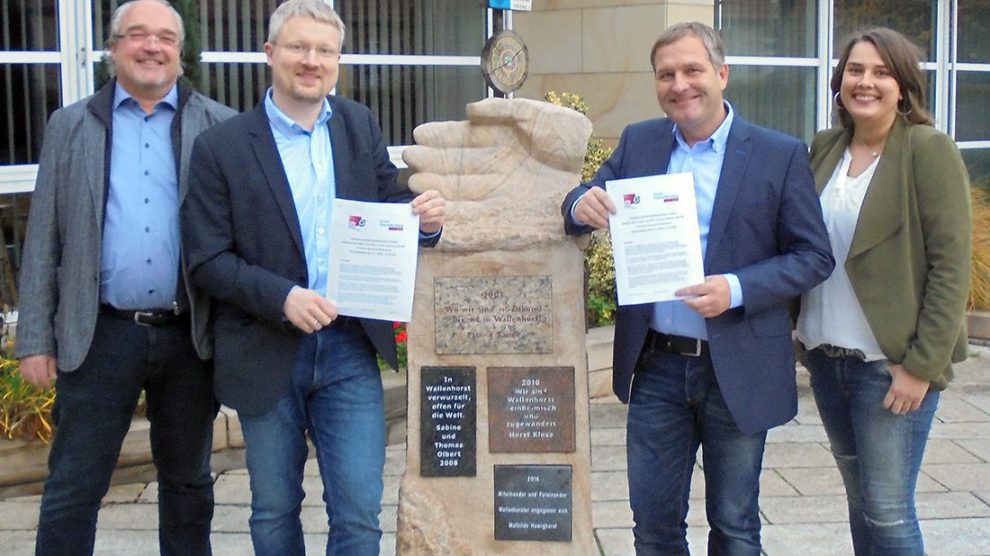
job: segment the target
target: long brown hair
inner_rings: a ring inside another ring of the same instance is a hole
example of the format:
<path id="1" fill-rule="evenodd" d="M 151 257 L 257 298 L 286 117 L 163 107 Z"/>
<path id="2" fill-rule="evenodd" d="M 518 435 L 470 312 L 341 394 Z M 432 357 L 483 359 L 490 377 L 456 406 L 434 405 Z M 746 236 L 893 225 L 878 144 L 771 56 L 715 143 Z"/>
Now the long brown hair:
<path id="1" fill-rule="evenodd" d="M 902 98 L 898 103 L 897 112 L 909 122 L 915 124 L 934 125 L 933 119 L 926 108 L 926 78 L 919 65 L 922 58 L 920 49 L 899 32 L 883 27 L 875 27 L 852 35 L 846 40 L 830 83 L 840 121 L 843 127 L 850 128 L 854 127 L 854 122 L 842 103 L 839 94 L 845 67 L 853 47 L 857 44 L 864 41 L 871 43 L 877 50 L 884 63 L 890 71 L 898 84 Z"/>

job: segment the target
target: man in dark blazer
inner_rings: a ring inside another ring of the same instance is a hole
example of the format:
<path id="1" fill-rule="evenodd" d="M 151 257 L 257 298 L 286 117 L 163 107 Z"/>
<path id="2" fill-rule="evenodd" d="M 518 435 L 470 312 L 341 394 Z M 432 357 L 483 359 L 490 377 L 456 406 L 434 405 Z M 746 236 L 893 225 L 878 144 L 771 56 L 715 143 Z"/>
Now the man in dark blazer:
<path id="1" fill-rule="evenodd" d="M 116 76 L 92 96 L 55 111 L 48 123 L 28 224 L 20 283 L 22 292 L 16 350 L 22 374 L 34 385 L 48 387 L 56 377 L 55 432 L 41 507 L 36 546 L 36 554 L 92 554 L 100 502 L 108 488 L 141 391 L 145 391 L 152 452 L 158 475 L 159 541 L 161 554 L 210 555 L 210 533 L 213 510 L 213 486 L 210 468 L 213 422 L 218 407 L 212 393 L 211 349 L 205 337 L 207 298 L 190 286 L 180 260 L 179 203 L 186 194 L 189 156 L 198 133 L 236 112 L 197 93 L 189 83 L 179 79 L 183 29 L 181 17 L 166 0 L 139 0 L 120 4 L 111 17 L 108 45 Z"/>
<path id="2" fill-rule="evenodd" d="M 797 409 L 794 359 L 787 303 L 826 278 L 834 263 L 808 163 L 807 147 L 795 139 L 746 123 L 722 97 L 729 73 L 721 40 L 714 30 L 697 22 L 670 26 L 655 43 L 651 55 L 659 104 L 668 117 L 627 126 L 615 151 L 591 181 L 572 190 L 561 205 L 568 234 L 579 234 L 606 227 L 615 208 L 602 188 L 607 180 L 683 172 L 693 172 L 706 281 L 677 291 L 683 300 L 619 307 L 616 324 L 612 384 L 617 397 L 630 404 L 627 433 L 628 475 L 637 554 L 687 554 L 686 519 L 691 475 L 699 443 L 703 448 L 710 554 L 760 554 L 759 481 L 767 429 L 791 420 Z"/>
<path id="3" fill-rule="evenodd" d="M 190 193 L 183 207 L 184 240 L 193 282 L 216 298 L 214 314 L 216 393 L 220 401 L 238 411 L 245 439 L 252 494 L 251 532 L 256 555 L 304 554 L 301 514 L 303 466 L 308 455 L 307 432 L 315 447 L 324 487 L 329 523 L 327 554 L 377 555 L 381 533 L 378 521 L 383 485 L 385 434 L 382 386 L 375 353 L 397 368 L 396 351 L 391 322 L 339 316 L 327 293 L 330 208 L 335 197 L 364 201 L 407 202 L 420 217 L 420 242 L 429 246 L 438 242 L 446 203 L 435 190 L 415 197 L 398 182 L 380 130 L 367 107 L 329 93 L 337 83 L 338 65 L 345 29 L 337 13 L 321 0 L 289 0 L 273 11 L 265 50 L 273 75 L 273 86 L 256 108 L 210 130 L 196 142 L 191 163 Z"/>

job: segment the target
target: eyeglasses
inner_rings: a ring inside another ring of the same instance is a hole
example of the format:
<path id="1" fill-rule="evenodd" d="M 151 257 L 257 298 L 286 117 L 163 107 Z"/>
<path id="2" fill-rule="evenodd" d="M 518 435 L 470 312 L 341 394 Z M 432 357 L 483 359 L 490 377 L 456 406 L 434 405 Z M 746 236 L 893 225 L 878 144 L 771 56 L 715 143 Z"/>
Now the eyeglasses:
<path id="1" fill-rule="evenodd" d="M 277 43 L 272 43 L 285 49 L 294 56 L 305 57 L 309 52 L 314 51 L 319 58 L 326 59 L 331 59 L 339 56 L 339 50 L 334 47 L 325 45 L 319 46 L 312 46 L 301 43 L 287 43 L 283 44 Z"/>
<path id="2" fill-rule="evenodd" d="M 121 34 L 114 35 L 118 40 L 123 38 L 133 43 L 146 43 L 153 38 L 160 44 L 166 46 L 173 47 L 179 44 L 179 38 L 176 34 L 169 32 L 153 33 L 143 30 L 134 30 Z"/>

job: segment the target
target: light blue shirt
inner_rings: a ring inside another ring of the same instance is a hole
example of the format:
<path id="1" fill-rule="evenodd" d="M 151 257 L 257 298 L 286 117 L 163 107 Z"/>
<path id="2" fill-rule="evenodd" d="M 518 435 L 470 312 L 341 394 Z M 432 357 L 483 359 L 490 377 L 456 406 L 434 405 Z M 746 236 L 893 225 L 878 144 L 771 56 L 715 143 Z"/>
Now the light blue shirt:
<path id="1" fill-rule="evenodd" d="M 102 302 L 124 310 L 171 308 L 175 304 L 179 274 L 179 197 L 176 162 L 171 137 L 171 127 L 178 105 L 178 91 L 174 86 L 149 116 L 129 93 L 117 84 L 113 100 L 109 190 L 107 198 L 102 241 L 100 298 Z"/>
<path id="2" fill-rule="evenodd" d="M 714 202 L 721 173 L 729 131 L 734 119 L 734 111 L 729 103 L 725 102 L 727 116 L 710 138 L 696 143 L 693 147 L 689 147 L 677 126 L 673 130 L 676 144 L 672 152 L 667 170 L 667 174 L 693 172 L 702 255 L 706 253 Z M 707 340 L 706 320 L 681 300 L 654 303 L 651 328 L 660 332 Z M 730 307 L 737 307 L 743 304 L 742 290 L 737 276 L 733 274 L 724 274 L 730 286 Z"/>
<path id="3" fill-rule="evenodd" d="M 327 293 L 327 280 L 330 252 L 330 229 L 331 209 L 336 190 L 332 148 L 328 123 L 332 115 L 329 102 L 324 98 L 323 105 L 311 131 L 304 128 L 290 118 L 276 106 L 272 98 L 272 89 L 268 89 L 265 99 L 265 108 L 293 198 L 300 225 L 309 281 L 307 287 L 325 297 Z"/>

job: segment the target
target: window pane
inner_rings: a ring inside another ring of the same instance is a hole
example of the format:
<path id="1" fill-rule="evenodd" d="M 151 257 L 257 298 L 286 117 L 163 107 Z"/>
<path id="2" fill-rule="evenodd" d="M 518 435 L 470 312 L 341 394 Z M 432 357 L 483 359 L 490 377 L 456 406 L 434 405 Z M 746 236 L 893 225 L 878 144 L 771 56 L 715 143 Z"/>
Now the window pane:
<path id="1" fill-rule="evenodd" d="M 972 186 L 990 189 L 990 149 L 965 149 L 961 151 L 965 163 L 969 172 Z"/>
<path id="2" fill-rule="evenodd" d="M 816 79 L 815 68 L 750 66 L 731 66 L 729 82 L 725 96 L 732 104 L 737 114 L 753 123 L 789 134 L 806 142 L 810 141 L 815 131 L 815 87 Z"/>
<path id="3" fill-rule="evenodd" d="M 418 125 L 429 121 L 448 120 L 461 120 L 465 118 L 464 105 L 485 98 L 486 88 L 479 69 L 475 67 L 437 66 L 342 66 L 338 93 L 370 107 L 382 126 L 386 143 L 390 145 L 413 144 L 412 131 Z"/>
<path id="4" fill-rule="evenodd" d="M 955 136 L 957 140 L 962 141 L 990 140 L 990 104 L 986 101 L 990 93 L 990 73 L 980 72 L 958 72 L 957 102 Z"/>
<path id="5" fill-rule="evenodd" d="M 966 63 L 985 63 L 990 62 L 990 23 L 990 0 L 965 0 L 958 3 L 958 61 Z"/>
<path id="6" fill-rule="evenodd" d="M 49 51 L 58 50 L 58 25 L 56 1 L 52 0 L 43 1 L 35 0 L 13 0 L 3 2 L 0 17 L 0 50 L 13 51 Z"/>
<path id="7" fill-rule="evenodd" d="M 776 0 L 715 0 L 715 21 L 726 46 L 727 54 L 738 56 L 768 56 L 811 57 L 815 56 L 816 31 L 816 4 L 814 0 L 794 0 L 783 2 Z"/>
<path id="8" fill-rule="evenodd" d="M 360 54 L 451 55 L 477 56 L 480 52 L 485 32 L 485 3 L 457 0 L 336 0 L 335 7 L 348 28 L 344 48 L 345 52 Z"/>
<path id="9" fill-rule="evenodd" d="M 196 87 L 212 98 L 239 111 L 251 110 L 262 98 L 270 83 L 270 73 L 267 65 L 260 63 L 201 63 L 200 81 Z"/>
<path id="10" fill-rule="evenodd" d="M 937 7 L 937 2 L 926 0 L 834 0 L 835 28 L 835 43 L 833 47 L 833 56 L 837 58 L 848 35 L 872 26 L 885 26 L 901 32 L 921 48 L 926 61 L 934 61 L 935 43 L 935 33 L 934 29 Z"/>
<path id="11" fill-rule="evenodd" d="M 50 114 L 60 106 L 60 92 L 61 88 L 59 66 L 55 64 L 13 64 L 0 66 L 0 139 L 0 164 L 37 164 L 40 153 L 44 128 Z"/>

